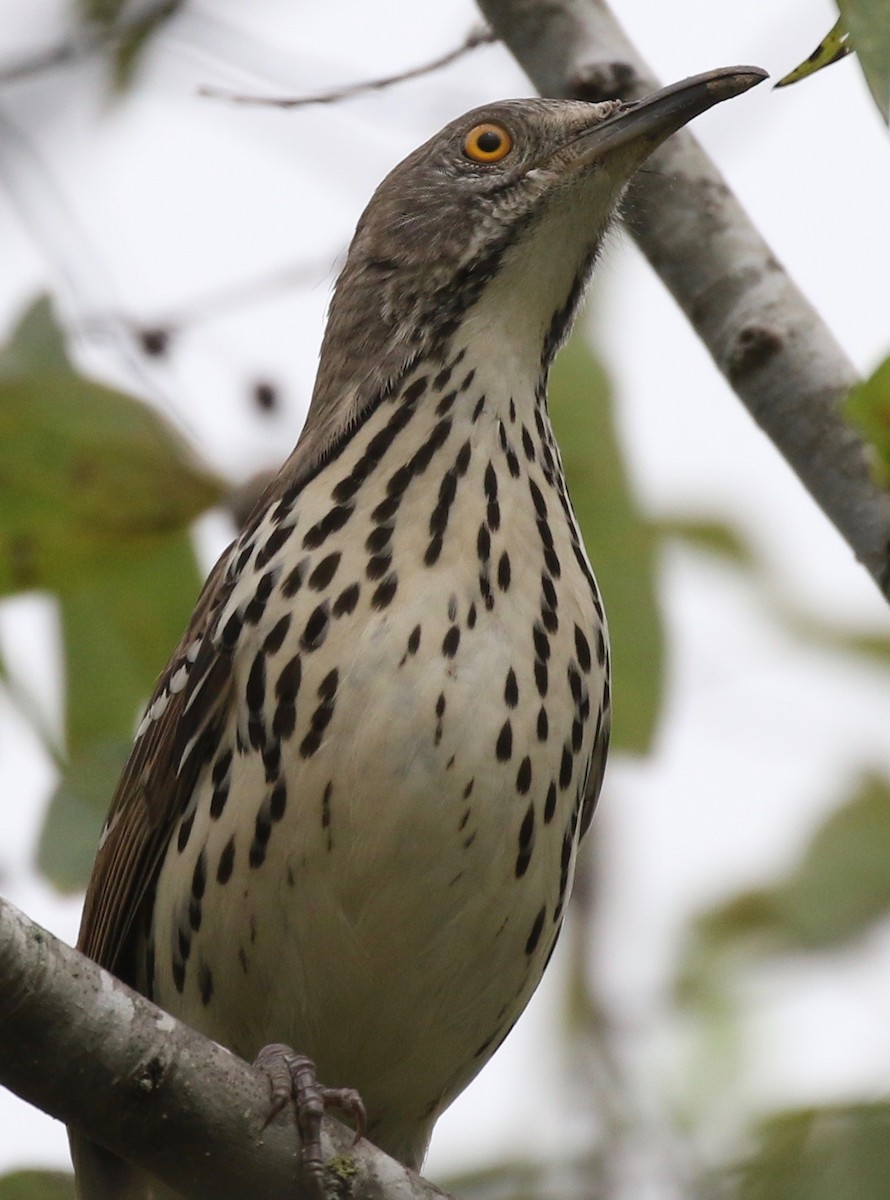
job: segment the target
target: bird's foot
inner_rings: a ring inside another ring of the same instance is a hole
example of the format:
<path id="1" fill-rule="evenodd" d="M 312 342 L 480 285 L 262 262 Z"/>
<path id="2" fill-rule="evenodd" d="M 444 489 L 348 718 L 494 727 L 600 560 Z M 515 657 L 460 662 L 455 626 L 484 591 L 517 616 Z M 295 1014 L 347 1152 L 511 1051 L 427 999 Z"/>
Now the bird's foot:
<path id="1" fill-rule="evenodd" d="M 335 1108 L 351 1119 L 355 1127 L 355 1143 L 364 1136 L 367 1124 L 365 1107 L 358 1092 L 350 1088 L 326 1088 L 317 1081 L 315 1062 L 307 1057 L 296 1053 L 285 1044 L 270 1044 L 261 1049 L 253 1065 L 269 1076 L 271 1090 L 271 1107 L 265 1126 L 293 1099 L 301 1145 L 302 1170 L 318 1193 L 322 1194 L 323 1161 L 320 1136 L 322 1118 L 326 1109 Z"/>

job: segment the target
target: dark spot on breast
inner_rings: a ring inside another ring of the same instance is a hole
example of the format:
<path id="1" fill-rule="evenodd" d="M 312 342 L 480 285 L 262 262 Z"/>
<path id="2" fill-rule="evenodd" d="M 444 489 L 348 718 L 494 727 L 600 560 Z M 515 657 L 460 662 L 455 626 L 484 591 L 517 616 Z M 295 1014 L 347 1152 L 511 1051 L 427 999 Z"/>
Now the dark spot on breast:
<path id="1" fill-rule="evenodd" d="M 545 803 L 544 814 L 544 823 L 549 824 L 553 817 L 555 812 L 557 796 L 556 784 L 551 780 L 548 790 Z"/>
<path id="2" fill-rule="evenodd" d="M 172 964 L 172 973 L 174 982 L 177 992 L 182 994 L 184 989 L 185 975 L 186 969 L 183 961 L 174 957 Z"/>
<path id="3" fill-rule="evenodd" d="M 269 535 L 264 543 L 259 548 L 254 565 L 256 570 L 262 570 L 272 558 L 285 543 L 293 532 L 293 527 L 279 524 Z"/>
<path id="4" fill-rule="evenodd" d="M 234 834 L 226 844 L 220 856 L 216 874 L 217 883 L 225 884 L 231 877 L 234 864 L 235 846 Z"/>
<path id="5" fill-rule="evenodd" d="M 265 656 L 262 651 L 258 651 L 254 658 L 248 678 L 245 693 L 245 697 L 248 709 L 255 714 L 261 712 L 265 698 L 265 687 L 266 677 Z"/>
<path id="6" fill-rule="evenodd" d="M 303 539 L 302 545 L 304 549 L 315 549 L 321 546 L 331 534 L 342 529 L 351 516 L 354 510 L 354 503 L 335 506 L 319 521 L 308 530 Z"/>
<path id="7" fill-rule="evenodd" d="M 506 592 L 509 588 L 511 580 L 511 567 L 508 553 L 503 551 L 498 562 L 497 577 L 498 584 L 502 591 Z"/>
<path id="8" fill-rule="evenodd" d="M 559 786 L 563 791 L 567 790 L 570 785 L 573 771 L 573 759 L 570 747 L 566 745 L 563 748 L 561 760 L 559 779 Z"/>
<path id="9" fill-rule="evenodd" d="M 330 606 L 328 601 L 325 601 L 314 609 L 307 621 L 300 643 L 305 651 L 315 651 L 324 641 L 328 630 L 329 622 L 329 610 Z"/>
<path id="10" fill-rule="evenodd" d="M 178 830 L 177 843 L 177 848 L 180 854 L 184 851 L 188 842 L 194 821 L 194 809 L 181 822 Z"/>
<path id="11" fill-rule="evenodd" d="M 206 859 L 205 850 L 202 849 L 196 860 L 193 872 L 191 887 L 192 895 L 199 900 L 203 897 L 206 885 Z"/>
<path id="12" fill-rule="evenodd" d="M 271 836 L 272 828 L 272 822 L 268 802 L 264 802 L 260 807 L 255 820 L 254 836 L 249 853 L 249 863 L 252 868 L 257 868 L 262 864 L 265 858 L 267 846 Z"/>
<path id="13" fill-rule="evenodd" d="M 519 697 L 518 685 L 515 672 L 511 666 L 507 674 L 504 691 L 504 699 L 507 706 L 512 709 L 516 707 L 518 703 Z"/>
<path id="14" fill-rule="evenodd" d="M 388 549 L 393 533 L 393 526 L 386 524 L 375 526 L 364 542 L 366 550 L 371 554 L 376 554 Z"/>
<path id="15" fill-rule="evenodd" d="M 445 634 L 442 644 L 442 653 L 447 658 L 453 658 L 456 654 L 460 641 L 461 634 L 459 626 L 453 624 Z"/>
<path id="16" fill-rule="evenodd" d="M 273 821 L 280 821 L 283 817 L 286 810 L 287 800 L 287 791 L 285 781 L 282 779 L 277 782 L 270 795 L 270 816 Z"/>
<path id="17" fill-rule="evenodd" d="M 529 462 L 534 462 L 535 458 L 535 449 L 533 440 L 526 426 L 522 425 L 522 442 L 525 455 Z"/>
<path id="18" fill-rule="evenodd" d="M 484 524 L 480 525 L 477 537 L 477 554 L 479 559 L 484 563 L 488 561 L 490 557 L 491 547 L 491 537 L 488 527 Z"/>
<path id="19" fill-rule="evenodd" d="M 421 639 L 421 627 L 418 623 L 414 628 L 409 636 L 407 647 L 407 652 L 411 655 L 416 654 L 419 648 Z"/>
<path id="20" fill-rule="evenodd" d="M 392 553 L 388 550 L 387 552 L 370 558 L 366 567 L 366 575 L 369 580 L 374 580 L 382 578 L 390 568 L 392 561 Z"/>
<path id="21" fill-rule="evenodd" d="M 310 588 L 316 591 L 320 591 L 328 586 L 332 581 L 341 561 L 341 552 L 334 552 L 323 558 L 314 569 L 309 577 L 308 584 Z"/>
<path id="22" fill-rule="evenodd" d="M 536 657 L 544 663 L 549 659 L 551 651 L 549 638 L 539 622 L 535 622 L 533 629 L 533 640 Z"/>
<path id="23" fill-rule="evenodd" d="M 395 572 L 391 572 L 378 586 L 373 593 L 371 599 L 371 604 L 373 608 L 379 611 L 387 607 L 393 599 L 396 593 L 398 585 L 398 577 Z"/>
<path id="24" fill-rule="evenodd" d="M 198 977 L 199 988 L 202 1002 L 204 1006 L 208 1006 L 213 994 L 213 979 L 211 970 L 207 963 L 202 959 L 199 964 Z"/>
<path id="25" fill-rule="evenodd" d="M 548 687 L 548 668 L 545 662 L 540 659 L 535 659 L 534 668 L 534 672 L 536 684 L 539 695 L 543 698 L 547 695 Z"/>
<path id="26" fill-rule="evenodd" d="M 457 396 L 457 391 L 453 389 L 441 398 L 436 406 L 436 415 L 442 416 L 449 412 L 452 407 Z"/>
<path id="27" fill-rule="evenodd" d="M 253 597 L 244 609 L 243 620 L 246 625 L 254 626 L 258 624 L 265 610 L 268 599 L 271 594 L 274 583 L 278 573 L 270 571 L 263 576 L 258 583 Z"/>
<path id="28" fill-rule="evenodd" d="M 538 740 L 542 742 L 547 740 L 549 732 L 549 722 L 547 713 L 545 708 L 542 705 L 538 712 L 536 729 Z"/>
<path id="29" fill-rule="evenodd" d="M 525 952 L 527 956 L 531 956 L 537 947 L 544 925 L 546 909 L 543 905 L 535 919 L 525 945 Z"/>
<path id="30" fill-rule="evenodd" d="M 360 584 L 356 582 L 344 588 L 335 601 L 333 607 L 333 613 L 334 617 L 340 617 L 352 613 L 356 607 L 360 593 Z"/>
<path id="31" fill-rule="evenodd" d="M 532 766 L 530 756 L 525 756 L 522 761 L 517 772 L 516 783 L 516 788 L 518 793 L 523 795 L 528 793 L 531 785 L 532 775 Z"/>
<path id="32" fill-rule="evenodd" d="M 518 853 L 515 866 L 515 878 L 521 878 L 526 872 L 533 853 L 535 829 L 535 819 L 534 804 L 530 803 L 522 822 L 519 833 L 518 844 Z"/>
<path id="33" fill-rule="evenodd" d="M 513 742 L 512 727 L 509 718 L 503 725 L 496 742 L 496 756 L 499 761 L 507 761 L 511 758 Z"/>
<path id="34" fill-rule="evenodd" d="M 242 618 L 237 611 L 231 615 L 223 628 L 221 635 L 221 640 L 224 648 L 228 649 L 232 649 L 239 639 L 243 625 Z"/>
<path id="35" fill-rule="evenodd" d="M 274 655 L 280 650 L 289 629 L 292 618 L 290 613 L 285 613 L 277 622 L 266 637 L 263 643 L 263 651 L 268 655 Z"/>
<path id="36" fill-rule="evenodd" d="M 305 558 L 295 565 L 284 579 L 281 586 L 282 595 L 286 598 L 292 598 L 300 589 L 302 585 L 308 565 L 308 559 Z"/>

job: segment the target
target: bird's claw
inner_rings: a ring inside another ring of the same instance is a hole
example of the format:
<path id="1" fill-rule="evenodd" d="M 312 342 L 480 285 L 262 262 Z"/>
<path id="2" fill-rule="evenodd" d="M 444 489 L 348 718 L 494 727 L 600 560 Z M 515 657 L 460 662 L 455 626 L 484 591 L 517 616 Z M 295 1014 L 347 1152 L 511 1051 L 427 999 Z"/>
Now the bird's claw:
<path id="1" fill-rule="evenodd" d="M 323 1172 L 323 1161 L 320 1136 L 322 1119 L 327 1108 L 337 1108 L 352 1121 L 355 1127 L 355 1144 L 364 1136 L 367 1125 L 366 1109 L 358 1092 L 350 1088 L 326 1088 L 318 1082 L 315 1063 L 306 1056 L 295 1053 L 288 1045 L 270 1044 L 261 1049 L 253 1065 L 265 1073 L 270 1080 L 271 1104 L 264 1128 L 293 1100 L 301 1143 L 303 1171 L 320 1192 Z"/>

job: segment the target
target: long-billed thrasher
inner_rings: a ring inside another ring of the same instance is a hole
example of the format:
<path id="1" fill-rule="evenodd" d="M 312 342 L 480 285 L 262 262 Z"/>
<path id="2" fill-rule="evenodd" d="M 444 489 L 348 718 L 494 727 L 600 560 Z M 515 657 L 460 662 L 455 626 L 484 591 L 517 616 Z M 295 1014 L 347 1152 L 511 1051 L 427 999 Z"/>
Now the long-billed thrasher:
<path id="1" fill-rule="evenodd" d="M 172 1013 L 249 1060 L 273 1042 L 309 1056 L 340 1102 L 355 1088 L 365 1103 L 369 1139 L 406 1164 L 420 1166 L 436 1119 L 499 1047 L 537 986 L 560 931 L 577 852 L 600 790 L 609 733 L 609 656 L 602 604 L 572 508 L 547 410 L 547 369 L 569 329 L 617 201 L 634 171 L 657 145 L 692 118 L 764 78 L 756 68 L 727 68 L 689 79 L 633 104 L 531 99 L 489 104 L 452 122 L 390 172 L 362 215 L 334 293 L 309 415 L 297 446 L 209 577 L 189 627 L 156 686 L 107 819 L 86 900 L 79 947 Z M 72 1143 L 83 1200 L 170 1194 L 75 1133 Z M 264 1065 L 306 1072 L 306 1062 L 279 1046 L 260 1055 Z M 320 1169 L 315 1131 L 303 1123 L 312 1168 Z"/>

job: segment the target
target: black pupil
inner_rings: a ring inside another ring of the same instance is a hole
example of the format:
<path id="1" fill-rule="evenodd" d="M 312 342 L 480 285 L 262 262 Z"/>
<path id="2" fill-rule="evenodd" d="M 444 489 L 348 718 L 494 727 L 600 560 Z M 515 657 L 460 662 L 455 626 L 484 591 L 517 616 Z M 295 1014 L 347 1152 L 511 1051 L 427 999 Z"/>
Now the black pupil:
<path id="1" fill-rule="evenodd" d="M 502 138 L 500 134 L 492 130 L 487 130 L 479 135 L 477 141 L 477 147 L 482 153 L 489 154 L 495 153 L 502 148 Z"/>

